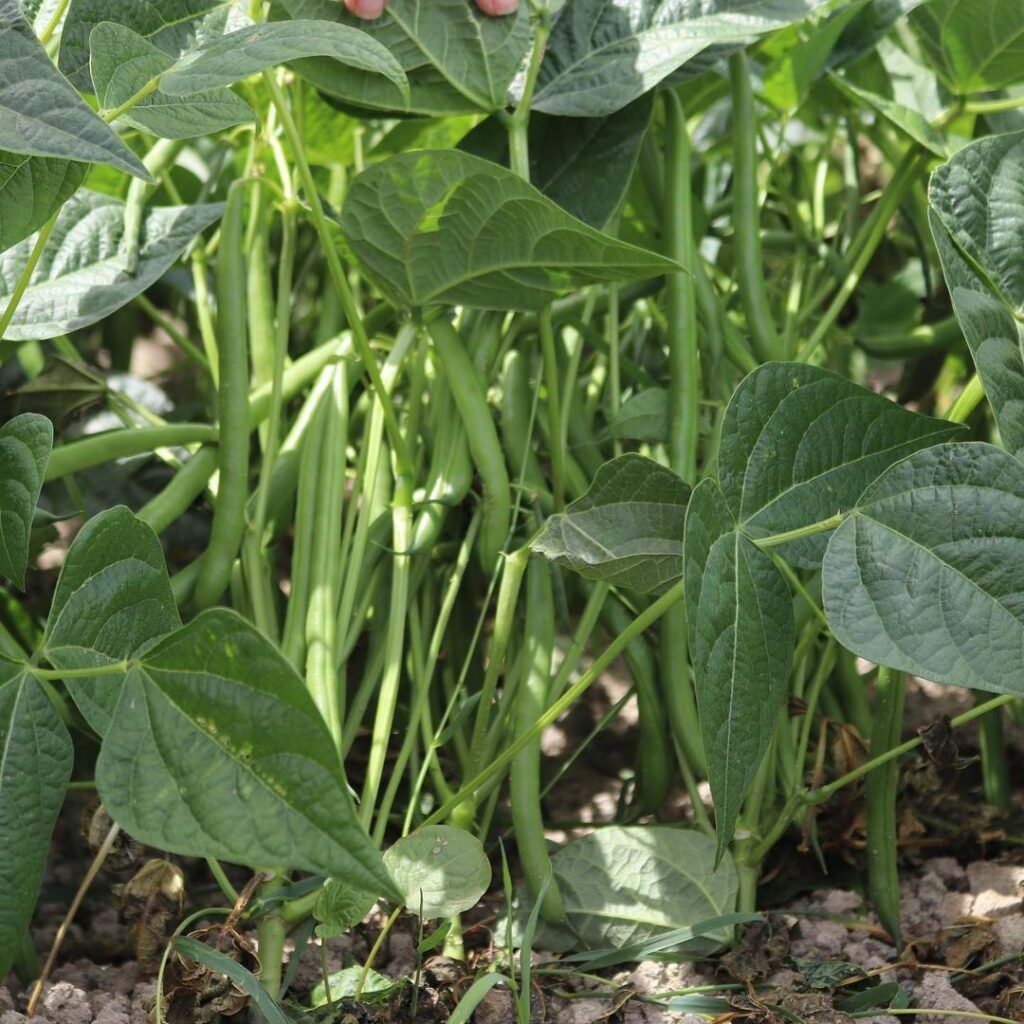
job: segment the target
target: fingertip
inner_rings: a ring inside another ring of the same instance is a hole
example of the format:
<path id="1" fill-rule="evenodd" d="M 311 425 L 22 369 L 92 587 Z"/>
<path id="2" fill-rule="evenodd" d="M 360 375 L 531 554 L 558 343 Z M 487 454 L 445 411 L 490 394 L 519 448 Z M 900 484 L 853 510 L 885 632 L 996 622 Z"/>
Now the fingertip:
<path id="1" fill-rule="evenodd" d="M 482 12 L 491 16 L 505 16 L 514 13 L 517 9 L 519 4 L 519 0 L 476 0 L 477 5 Z"/>
<path id="2" fill-rule="evenodd" d="M 380 17 L 384 10 L 386 0 L 345 0 L 346 7 L 355 16 L 365 20 L 373 20 Z"/>

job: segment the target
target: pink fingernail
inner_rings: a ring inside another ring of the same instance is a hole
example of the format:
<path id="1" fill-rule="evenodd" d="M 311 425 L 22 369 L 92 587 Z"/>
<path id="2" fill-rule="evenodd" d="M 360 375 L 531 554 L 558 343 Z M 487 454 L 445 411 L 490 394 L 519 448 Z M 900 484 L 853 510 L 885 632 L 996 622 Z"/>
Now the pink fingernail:
<path id="1" fill-rule="evenodd" d="M 353 13 L 357 16 L 364 19 L 371 20 L 380 17 L 384 10 L 385 4 L 385 0 L 354 0 L 352 7 Z"/>
<path id="2" fill-rule="evenodd" d="M 478 0 L 479 6 L 484 13 L 494 16 L 504 16 L 514 13 L 517 9 L 519 4 L 519 0 Z"/>

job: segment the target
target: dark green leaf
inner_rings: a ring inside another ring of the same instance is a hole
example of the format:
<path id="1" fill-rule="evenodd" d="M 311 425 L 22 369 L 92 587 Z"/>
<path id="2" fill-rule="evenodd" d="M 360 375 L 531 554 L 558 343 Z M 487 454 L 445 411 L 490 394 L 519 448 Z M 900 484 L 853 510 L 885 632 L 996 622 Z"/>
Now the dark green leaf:
<path id="1" fill-rule="evenodd" d="M 322 938 L 328 938 L 342 934 L 363 920 L 373 907 L 376 901 L 376 894 L 354 888 L 346 879 L 328 879 L 319 892 L 313 910 L 313 916 L 317 919 L 316 934 Z"/>
<path id="2" fill-rule="evenodd" d="M 111 22 L 101 22 L 90 33 L 90 71 L 95 94 L 102 110 L 112 111 L 124 104 L 151 81 L 177 65 L 173 58 L 127 27 Z M 118 118 L 131 125 L 165 138 L 182 139 L 211 134 L 256 119 L 247 103 L 226 88 L 217 88 L 182 97 L 169 95 L 159 88 Z"/>
<path id="3" fill-rule="evenodd" d="M 0 575 L 7 576 L 20 590 L 24 588 L 31 530 L 35 511 L 53 441 L 53 426 L 46 417 L 32 413 L 25 413 L 7 422 L 0 430 Z"/>
<path id="4" fill-rule="evenodd" d="M 799 363 L 767 363 L 747 376 L 732 396 L 723 423 L 718 466 L 722 492 L 743 533 L 755 539 L 819 522 L 853 507 L 865 487 L 890 465 L 916 450 L 951 439 L 964 428 L 946 421 L 916 414 L 829 371 Z M 784 552 L 791 559 L 812 568 L 820 559 L 826 541 L 821 537 L 789 545 Z"/>
<path id="5" fill-rule="evenodd" d="M 104 401 L 108 393 L 106 382 L 102 376 L 82 362 L 74 362 L 57 354 L 48 358 L 41 371 L 20 387 L 0 397 L 0 417 L 17 414 L 26 409 L 43 414 L 59 428 L 72 419 Z"/>
<path id="6" fill-rule="evenodd" d="M 707 478 L 695 488 L 687 510 L 685 544 L 686 611 L 702 736 L 707 757 L 708 776 L 714 802 L 719 857 L 732 839 L 739 811 L 765 755 L 785 700 L 795 640 L 792 601 L 788 587 L 769 556 L 738 531 L 724 496 L 714 480 Z"/>
<path id="7" fill-rule="evenodd" d="M 370 22 L 361 21 L 348 14 L 343 5 L 330 0 L 280 0 L 278 6 L 294 19 L 328 20 L 359 28 L 392 53 L 406 74 L 412 98 L 406 98 L 397 85 L 380 76 L 325 58 L 314 58 L 296 63 L 296 70 L 316 87 L 342 101 L 375 110 L 411 112 L 436 116 L 499 110 L 506 106 L 506 93 L 528 49 L 531 37 L 528 12 L 523 8 L 511 16 L 493 18 L 482 15 L 475 6 L 460 0 L 390 0 L 381 19 Z"/>
<path id="8" fill-rule="evenodd" d="M 558 115 L 598 117 L 614 112 L 645 93 L 686 62 L 714 44 L 734 42 L 770 32 L 803 18 L 823 4 L 823 0 L 610 0 L 604 4 L 568 3 L 555 25 L 543 61 L 533 103 L 535 109 Z"/>
<path id="9" fill-rule="evenodd" d="M 844 646 L 870 660 L 937 681 L 1001 693 L 1024 694 L 1024 464 L 991 444 L 944 444 L 922 451 L 888 469 L 862 496 L 854 512 L 832 536 L 823 564 L 823 599 L 831 630 Z"/>
<path id="10" fill-rule="evenodd" d="M 689 486 L 670 470 L 649 459 L 629 453 L 602 465 L 586 495 L 567 507 L 566 511 L 550 517 L 533 545 L 533 550 L 591 579 L 603 580 L 643 592 L 662 590 L 682 576 L 683 554 L 683 532 L 686 506 L 690 493 Z"/>
<path id="11" fill-rule="evenodd" d="M 40 228 L 70 195 L 76 191 L 84 178 L 88 167 L 86 163 L 42 157 L 27 156 L 0 150 L 0 252 L 9 248 Z"/>
<path id="12" fill-rule="evenodd" d="M 929 220 L 955 311 L 972 354 L 1000 430 L 1002 442 L 1011 451 L 1024 456 L 1024 286 L 1024 262 L 1019 258 L 1024 244 L 1024 192 L 1020 172 L 1024 151 L 1024 131 L 980 140 L 964 148 L 934 172 L 929 191 Z"/>
<path id="13" fill-rule="evenodd" d="M 144 648 L 181 625 L 159 541 L 153 530 L 123 505 L 103 511 L 89 520 L 76 537 L 65 558 L 52 602 L 44 643 L 47 657 L 55 667 L 71 669 L 96 667 L 135 656 Z M 68 689 L 90 726 L 101 736 L 105 734 L 124 685 L 123 670 L 106 675 L 65 681 Z"/>
<path id="14" fill-rule="evenodd" d="M 124 202 L 84 189 L 70 198 L 64 205 L 5 337 L 14 341 L 50 338 L 90 325 L 112 313 L 151 286 L 169 269 L 195 235 L 218 220 L 223 204 L 149 208 L 142 223 L 140 260 L 136 274 L 127 274 L 122 246 L 124 231 Z M 0 255 L 0 305 L 7 303 L 36 242 L 33 236 Z"/>
<path id="15" fill-rule="evenodd" d="M 618 413 L 609 425 L 607 434 L 614 438 L 663 443 L 668 441 L 669 425 L 668 391 L 661 388 L 648 388 L 643 391 L 633 395 L 623 403 Z"/>
<path id="16" fill-rule="evenodd" d="M 424 151 L 394 157 L 370 167 L 352 180 L 339 221 L 352 249 L 377 285 L 397 302 L 405 305 L 454 304 L 503 309 L 537 309 L 563 292 L 586 283 L 655 276 L 676 266 L 665 258 L 613 239 L 574 219 L 510 170 L 457 151 Z"/>
<path id="17" fill-rule="evenodd" d="M 34 910 L 53 830 L 71 773 L 73 752 L 71 740 L 61 720 L 39 683 L 18 664 L 0 656 L 0 851 L 0 893 L 0 976 L 6 975 L 25 936 Z"/>
<path id="18" fill-rule="evenodd" d="M 205 612 L 146 652 L 129 674 L 97 762 L 96 775 L 100 796 L 113 818 L 140 841 L 170 852 L 211 857 L 252 866 L 280 865 L 348 879 L 353 886 L 398 900 L 402 896 L 387 872 L 378 850 L 360 825 L 334 743 L 306 687 L 284 656 L 245 619 L 223 608 Z"/>
<path id="19" fill-rule="evenodd" d="M 97 116 L 57 71 L 21 13 L 16 0 L 0 0 L 0 52 L 4 56 L 0 71 L 0 149 L 30 155 L 107 164 L 149 181 L 151 177 L 143 164 L 107 124 Z"/>

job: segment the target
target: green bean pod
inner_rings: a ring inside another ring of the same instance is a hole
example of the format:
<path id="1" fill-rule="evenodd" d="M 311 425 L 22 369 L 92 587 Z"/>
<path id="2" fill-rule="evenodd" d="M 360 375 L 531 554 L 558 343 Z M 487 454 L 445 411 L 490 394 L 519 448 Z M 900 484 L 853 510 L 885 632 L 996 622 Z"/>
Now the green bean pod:
<path id="1" fill-rule="evenodd" d="M 532 402 L 528 361 L 518 349 L 512 349 L 504 357 L 501 377 L 502 393 L 500 427 L 503 446 L 516 483 L 520 482 L 527 491 L 538 496 L 546 513 L 551 511 L 552 499 L 535 453 L 532 442 Z"/>
<path id="2" fill-rule="evenodd" d="M 249 444 L 249 374 L 246 289 L 246 265 L 244 247 L 244 182 L 236 181 L 230 188 L 221 225 L 221 235 L 216 267 L 218 367 L 219 481 L 209 544 L 194 595 L 199 608 L 209 607 L 220 599 L 230 580 L 231 570 L 246 528 L 246 504 L 248 496 Z"/>

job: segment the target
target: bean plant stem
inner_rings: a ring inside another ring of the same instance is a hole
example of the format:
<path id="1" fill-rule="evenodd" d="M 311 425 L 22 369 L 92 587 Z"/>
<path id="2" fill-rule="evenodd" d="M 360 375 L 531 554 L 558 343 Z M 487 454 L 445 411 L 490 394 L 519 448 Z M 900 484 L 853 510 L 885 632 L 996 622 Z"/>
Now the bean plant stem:
<path id="1" fill-rule="evenodd" d="M 542 3 L 535 6 L 532 12 L 534 23 L 533 47 L 520 99 L 513 114 L 507 118 L 511 170 L 525 180 L 530 181 L 528 132 L 532 100 L 551 28 L 550 17 L 546 4 Z"/>
<path id="2" fill-rule="evenodd" d="M 550 306 L 542 310 L 539 317 L 540 336 L 546 393 L 550 441 L 553 507 L 556 512 L 561 511 L 564 505 L 566 478 L 566 437 L 563 431 L 560 403 L 559 374 L 556 343 Z"/>
<path id="3" fill-rule="evenodd" d="M 11 323 L 30 281 L 60 214 L 59 208 L 41 228 L 23 269 L 19 276 L 6 307 L 0 319 L 0 339 L 2 339 Z"/>

